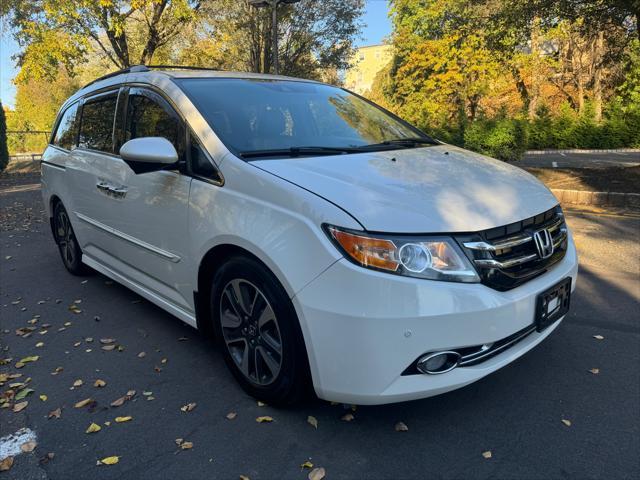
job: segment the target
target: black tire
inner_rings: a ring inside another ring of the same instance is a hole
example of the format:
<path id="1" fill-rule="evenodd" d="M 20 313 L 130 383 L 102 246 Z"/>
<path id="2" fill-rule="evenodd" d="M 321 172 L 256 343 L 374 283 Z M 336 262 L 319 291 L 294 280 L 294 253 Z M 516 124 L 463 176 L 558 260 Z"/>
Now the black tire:
<path id="1" fill-rule="evenodd" d="M 274 275 L 258 261 L 248 257 L 238 256 L 231 258 L 218 269 L 213 279 L 210 297 L 213 326 L 216 338 L 227 365 L 238 382 L 248 394 L 271 405 L 290 405 L 297 402 L 309 392 L 310 378 L 306 349 L 295 310 L 286 292 Z M 232 298 L 245 297 L 234 305 Z M 279 366 L 276 374 L 272 373 L 277 362 Z M 253 288 L 259 293 L 253 296 Z M 278 346 L 282 354 L 278 356 Z M 244 304 L 252 306 L 245 309 Z M 252 324 L 255 330 L 251 334 Z M 247 356 L 243 356 L 246 348 Z"/>
<path id="2" fill-rule="evenodd" d="M 54 238 L 58 247 L 61 258 L 66 269 L 74 275 L 83 276 L 90 273 L 90 269 L 82 263 L 82 251 L 77 240 L 70 221 L 69 215 L 61 202 L 57 202 L 54 207 L 53 214 L 53 230 Z"/>

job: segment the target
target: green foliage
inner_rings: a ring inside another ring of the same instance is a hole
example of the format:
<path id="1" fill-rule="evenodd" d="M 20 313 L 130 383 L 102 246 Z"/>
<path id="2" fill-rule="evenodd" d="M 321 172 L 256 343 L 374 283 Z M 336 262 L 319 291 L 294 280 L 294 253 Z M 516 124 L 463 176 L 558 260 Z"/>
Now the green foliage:
<path id="1" fill-rule="evenodd" d="M 513 119 L 502 118 L 498 119 L 480 119 L 472 123 L 464 132 L 464 147 L 492 157 L 507 161 L 511 161 L 519 159 L 526 149 L 526 140 L 527 132 L 526 123 L 520 119 Z"/>
<path id="2" fill-rule="evenodd" d="M 0 100 L 0 172 L 2 172 L 6 167 L 8 163 L 9 159 L 8 147 L 7 142 L 7 126 L 5 114 L 3 106 Z"/>

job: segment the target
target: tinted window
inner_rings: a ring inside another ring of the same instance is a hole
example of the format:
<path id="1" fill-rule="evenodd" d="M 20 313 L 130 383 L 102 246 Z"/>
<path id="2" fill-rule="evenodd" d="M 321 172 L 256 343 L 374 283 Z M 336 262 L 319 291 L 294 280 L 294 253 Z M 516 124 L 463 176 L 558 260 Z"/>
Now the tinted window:
<path id="1" fill-rule="evenodd" d="M 205 153 L 203 148 L 195 138 L 191 134 L 190 141 L 190 153 L 191 169 L 193 173 L 212 179 L 216 181 L 221 181 L 220 175 Z"/>
<path id="2" fill-rule="evenodd" d="M 96 99 L 89 100 L 83 105 L 82 110 L 81 124 L 79 142 L 81 147 L 113 153 L 113 125 L 117 94 L 103 96 Z"/>
<path id="3" fill-rule="evenodd" d="M 74 148 L 76 145 L 78 129 L 77 118 L 78 104 L 76 103 L 66 109 L 59 122 L 53 139 L 53 144 L 62 148 L 70 150 Z"/>
<path id="4" fill-rule="evenodd" d="M 129 103 L 127 113 L 127 123 L 125 135 L 125 141 L 142 137 L 163 137 L 169 140 L 174 146 L 180 157 L 183 158 L 184 152 L 184 129 L 180 119 L 167 103 L 158 95 L 149 91 L 131 90 L 129 97 Z"/>
<path id="5" fill-rule="evenodd" d="M 344 90 L 326 85 L 307 82 L 237 79 L 181 79 L 177 81 L 225 144 L 233 150 L 240 152 L 265 149 L 284 149 L 303 146 L 356 147 L 404 138 L 415 138 L 424 134 L 393 117 L 382 109 Z"/>

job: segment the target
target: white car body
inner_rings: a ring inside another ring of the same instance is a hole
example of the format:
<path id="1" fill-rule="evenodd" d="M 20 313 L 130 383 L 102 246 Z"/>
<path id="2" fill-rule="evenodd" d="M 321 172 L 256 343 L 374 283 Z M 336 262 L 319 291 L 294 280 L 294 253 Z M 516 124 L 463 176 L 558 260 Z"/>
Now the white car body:
<path id="1" fill-rule="evenodd" d="M 280 78 L 225 73 L 184 71 L 124 73 L 95 83 L 71 96 L 65 106 L 90 93 L 120 85 L 152 86 L 172 104 L 204 147 L 224 180 L 209 182 L 174 171 L 158 171 L 136 175 L 120 157 L 80 148 L 68 151 L 50 145 L 43 154 L 42 179 L 44 202 L 50 216 L 53 198 L 63 201 L 83 252 L 83 263 L 130 288 L 195 328 L 199 326 L 197 300 L 202 264 L 231 245 L 251 253 L 276 276 L 294 305 L 304 338 L 315 393 L 324 400 L 358 404 L 378 404 L 429 397 L 469 384 L 501 368 L 537 345 L 559 325 L 559 321 L 540 333 L 533 331 L 514 345 L 476 365 L 460 367 L 442 375 L 402 374 L 423 353 L 495 343 L 533 324 L 538 294 L 569 276 L 575 289 L 578 258 L 569 232 L 565 256 L 542 275 L 504 292 L 479 283 L 458 283 L 411 278 L 363 268 L 346 259 L 323 230 L 325 223 L 357 231 L 444 234 L 474 232 L 517 222 L 554 208 L 558 203 L 550 191 L 529 174 L 513 166 L 448 145 L 389 151 L 351 154 L 347 163 L 338 156 L 246 161 L 231 153 L 189 98 L 172 79 L 176 77 L 216 77 Z M 96 186 L 102 183 L 127 193 L 104 195 Z"/>

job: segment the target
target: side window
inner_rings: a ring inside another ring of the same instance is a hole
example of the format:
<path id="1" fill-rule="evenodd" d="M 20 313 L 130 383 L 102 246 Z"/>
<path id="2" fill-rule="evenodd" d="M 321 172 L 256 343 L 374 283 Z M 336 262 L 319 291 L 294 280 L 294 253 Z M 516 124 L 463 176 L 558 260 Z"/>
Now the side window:
<path id="1" fill-rule="evenodd" d="M 218 171 L 206 155 L 202 146 L 193 135 L 190 135 L 190 143 L 189 141 L 190 149 L 189 154 L 191 165 L 191 170 L 194 174 L 208 178 L 219 182 L 222 180 Z"/>
<path id="2" fill-rule="evenodd" d="M 129 101 L 127 111 L 127 120 L 125 130 L 125 141 L 142 137 L 163 137 L 169 140 L 174 146 L 180 158 L 184 160 L 185 148 L 185 138 L 184 127 L 180 118 L 162 97 L 150 91 L 137 89 L 132 89 L 129 94 Z"/>
<path id="3" fill-rule="evenodd" d="M 53 137 L 52 144 L 59 147 L 69 150 L 75 148 L 77 140 L 78 126 L 77 118 L 78 106 L 77 102 L 66 109 L 62 115 L 58 123 L 56 131 Z"/>
<path id="4" fill-rule="evenodd" d="M 113 153 L 113 127 L 117 96 L 116 94 L 110 94 L 105 96 L 101 96 L 95 99 L 90 99 L 84 103 L 82 109 L 79 145 L 81 147 L 97 150 L 109 153 Z"/>

